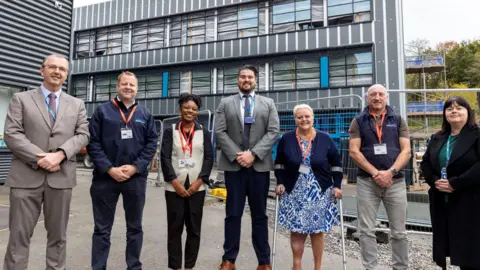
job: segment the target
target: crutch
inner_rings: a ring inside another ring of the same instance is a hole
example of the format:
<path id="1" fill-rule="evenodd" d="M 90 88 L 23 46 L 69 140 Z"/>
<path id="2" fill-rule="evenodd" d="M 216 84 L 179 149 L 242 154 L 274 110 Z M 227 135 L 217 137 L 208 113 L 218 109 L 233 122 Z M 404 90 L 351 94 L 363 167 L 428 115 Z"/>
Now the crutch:
<path id="1" fill-rule="evenodd" d="M 347 268 L 346 253 L 344 233 L 343 214 L 343 206 L 342 199 L 339 199 L 340 220 L 341 230 L 341 241 L 342 247 L 343 265 L 343 269 L 346 270 Z"/>
<path id="2" fill-rule="evenodd" d="M 275 212 L 275 221 L 274 228 L 273 245 L 271 255 L 271 260 L 272 270 L 275 270 L 275 260 L 276 248 L 277 230 L 278 219 L 279 205 L 279 195 L 276 195 Z"/>

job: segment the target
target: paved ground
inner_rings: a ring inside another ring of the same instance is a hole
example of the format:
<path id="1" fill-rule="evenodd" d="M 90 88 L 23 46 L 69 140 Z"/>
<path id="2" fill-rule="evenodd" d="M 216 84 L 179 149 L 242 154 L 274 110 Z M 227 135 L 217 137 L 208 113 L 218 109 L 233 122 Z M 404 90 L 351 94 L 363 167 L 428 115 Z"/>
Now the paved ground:
<path id="1" fill-rule="evenodd" d="M 90 260 L 91 234 L 93 229 L 93 225 L 89 192 L 90 180 L 90 172 L 79 170 L 77 174 L 78 186 L 74 189 L 68 235 L 68 269 L 88 269 Z M 155 187 L 150 183 L 147 192 L 147 200 L 144 213 L 144 243 L 142 255 L 142 261 L 146 270 L 159 270 L 168 269 L 166 262 L 167 255 L 166 250 L 167 228 L 163 188 Z M 203 223 L 201 247 L 196 269 L 201 270 L 216 270 L 222 254 L 224 205 L 215 201 L 210 201 L 205 205 Z M 121 200 L 117 208 L 117 213 L 111 239 L 112 243 L 108 269 L 125 269 L 124 257 L 125 243 L 125 223 Z M 240 255 L 237 261 L 237 270 L 254 270 L 257 263 L 250 238 L 251 228 L 249 216 L 245 215 L 243 220 L 242 233 L 242 241 Z M 45 246 L 46 232 L 40 220 L 33 237 L 31 245 L 29 270 L 38 270 L 45 269 Z M 278 270 L 291 270 L 291 252 L 288 239 L 279 233 L 278 238 L 276 262 Z M 8 214 L 6 210 L 8 206 L 8 190 L 4 188 L 0 190 L 0 206 L 0 226 L 7 224 Z M 341 256 L 330 254 L 324 254 L 324 260 L 323 269 L 333 270 L 342 269 Z M 0 229 L 0 269 L 3 269 L 3 257 L 8 239 L 8 229 Z M 306 249 L 304 256 L 304 269 L 308 270 L 313 269 L 313 257 L 310 249 Z M 348 258 L 348 269 L 362 269 L 360 262 L 356 259 Z"/>

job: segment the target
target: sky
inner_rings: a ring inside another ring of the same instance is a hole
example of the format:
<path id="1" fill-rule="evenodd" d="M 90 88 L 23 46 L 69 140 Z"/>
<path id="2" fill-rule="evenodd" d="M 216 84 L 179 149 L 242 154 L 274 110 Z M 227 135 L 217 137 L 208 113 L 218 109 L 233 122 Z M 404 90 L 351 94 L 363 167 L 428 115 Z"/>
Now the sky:
<path id="1" fill-rule="evenodd" d="M 403 0 L 404 18 L 404 37 L 405 43 L 418 39 L 426 39 L 430 41 L 430 46 L 435 47 L 439 42 L 452 40 L 456 41 L 480 39 L 480 16 L 480 0 Z M 108 1 L 109 0 L 74 0 L 75 7 Z M 395 0 L 384 0 L 387 1 L 397 1 Z"/>

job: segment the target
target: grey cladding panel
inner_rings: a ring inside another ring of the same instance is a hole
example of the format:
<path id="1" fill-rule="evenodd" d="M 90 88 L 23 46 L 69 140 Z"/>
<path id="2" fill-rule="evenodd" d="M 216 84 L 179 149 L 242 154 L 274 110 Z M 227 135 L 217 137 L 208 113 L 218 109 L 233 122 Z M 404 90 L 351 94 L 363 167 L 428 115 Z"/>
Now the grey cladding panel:
<path id="1" fill-rule="evenodd" d="M 258 49 L 258 42 L 260 42 L 260 38 L 254 37 L 252 38 L 250 38 L 250 55 L 255 55 L 259 54 Z"/>
<path id="2" fill-rule="evenodd" d="M 241 55 L 240 48 L 240 44 L 239 40 L 234 40 L 232 41 L 233 45 L 232 47 L 233 47 L 232 55 L 233 57 L 237 57 Z"/>
<path id="3" fill-rule="evenodd" d="M 389 69 L 388 67 L 389 75 L 389 87 L 392 89 L 399 89 L 399 74 L 398 51 L 397 29 L 396 24 L 396 8 L 394 2 L 387 2 L 387 33 L 388 55 L 388 59 Z"/>
<path id="4" fill-rule="evenodd" d="M 191 50 L 192 52 L 191 46 L 185 46 L 184 61 L 191 61 L 192 59 Z"/>
<path id="5" fill-rule="evenodd" d="M 93 5 L 89 5 L 88 7 L 87 5 L 86 24 L 88 28 L 93 27 L 92 23 L 92 19 L 94 14 L 93 13 Z"/>
<path id="6" fill-rule="evenodd" d="M 370 24 L 364 24 L 363 27 L 363 41 L 366 43 L 373 42 L 372 29 L 372 23 L 368 23 Z"/>
<path id="7" fill-rule="evenodd" d="M 151 50 L 146 53 L 148 54 L 145 54 L 146 60 L 146 65 L 153 65 L 154 63 L 154 51 Z"/>
<path id="8" fill-rule="evenodd" d="M 190 1 L 187 1 L 186 6 L 184 6 L 184 0 L 176 0 L 177 3 L 176 3 L 178 7 L 178 12 L 181 12 L 179 13 L 190 11 L 191 9 L 190 10 L 191 5 L 189 5 L 190 3 Z"/>
<path id="9" fill-rule="evenodd" d="M 215 52 L 215 50 L 214 43 L 209 43 L 208 46 L 208 58 L 211 59 L 215 58 L 214 54 Z"/>
<path id="10" fill-rule="evenodd" d="M 129 2 L 131 0 L 123 0 L 123 4 L 122 11 L 123 16 L 120 18 L 122 18 L 120 22 L 126 22 L 128 21 L 129 13 L 130 15 L 130 11 L 129 7 L 130 9 Z"/>
<path id="11" fill-rule="evenodd" d="M 307 31 L 306 33 L 308 36 L 308 48 L 311 49 L 316 48 L 316 31 Z"/>
<path id="12" fill-rule="evenodd" d="M 337 27 L 333 27 L 329 28 L 329 37 L 330 47 L 339 46 L 338 42 L 338 38 Z"/>
<path id="13" fill-rule="evenodd" d="M 176 47 L 175 50 L 176 50 L 174 62 L 183 62 L 183 58 L 182 56 L 183 48 L 185 47 Z"/>
<path id="14" fill-rule="evenodd" d="M 249 48 L 248 43 L 248 39 L 243 39 L 241 40 L 240 41 L 242 50 L 241 53 L 242 56 L 248 56 L 249 54 L 248 52 Z"/>
<path id="15" fill-rule="evenodd" d="M 204 9 L 208 7 L 208 1 L 210 0 L 200 0 L 199 7 L 199 9 Z"/>
<path id="16" fill-rule="evenodd" d="M 134 67 L 139 67 L 141 64 L 141 53 L 137 52 L 138 53 L 134 53 L 133 56 Z M 133 54 L 129 54 L 129 59 L 133 57 L 130 56 Z M 130 60 L 129 62 L 131 62 Z"/>
<path id="17" fill-rule="evenodd" d="M 288 45 L 288 48 L 286 48 L 286 51 L 294 51 L 297 49 L 295 48 L 296 42 L 296 37 L 295 33 L 287 33 L 286 36 L 287 39 L 288 37 L 288 43 L 286 39 L 284 43 Z"/>
<path id="18" fill-rule="evenodd" d="M 136 17 L 130 19 L 132 19 L 139 20 L 144 18 L 142 11 L 143 10 L 141 2 L 142 2 L 142 0 L 138 0 L 133 3 L 137 2 L 137 5 L 135 7 L 135 11 Z M 131 13 L 133 13 L 132 11 Z"/>
<path id="19" fill-rule="evenodd" d="M 327 42 L 326 38 L 327 34 L 327 29 L 325 28 L 321 28 L 323 29 L 318 29 L 318 48 L 322 48 L 327 47 Z M 316 45 L 315 48 L 317 48 Z M 331 45 L 331 40 L 330 43 Z"/>
<path id="20" fill-rule="evenodd" d="M 303 32 L 298 32 L 298 50 L 306 50 L 307 48 L 306 38 L 307 32 L 305 31 L 301 31 Z"/>
<path id="21" fill-rule="evenodd" d="M 163 49 L 161 52 L 160 59 L 161 57 L 161 64 L 165 64 L 168 63 L 168 53 L 169 49 Z"/>
<path id="22" fill-rule="evenodd" d="M 230 57 L 232 53 L 231 48 L 231 41 L 225 41 L 224 44 L 224 49 L 225 55 L 222 57 Z"/>
<path id="23" fill-rule="evenodd" d="M 259 38 L 258 36 L 259 44 L 259 50 L 258 54 L 266 54 L 268 50 L 267 47 L 267 38 L 271 39 L 271 37 L 265 36 L 260 36 Z M 255 46 L 254 44 L 253 46 Z"/>
<path id="24" fill-rule="evenodd" d="M 352 38 L 352 42 L 353 44 L 358 43 L 360 43 L 360 24 L 353 24 L 351 27 Z"/>
<path id="25" fill-rule="evenodd" d="M 207 51 L 206 44 L 200 44 L 200 59 L 203 60 L 207 59 L 206 55 L 207 53 Z"/>
<path id="26" fill-rule="evenodd" d="M 110 9 L 109 13 L 111 10 L 111 22 L 108 23 L 110 24 L 117 23 L 117 19 L 119 12 L 118 1 L 113 1 L 112 0 Z M 118 0 L 120 1 L 122 0 Z"/>
<path id="27" fill-rule="evenodd" d="M 101 68 L 105 70 L 106 69 L 108 69 L 108 64 L 107 57 L 102 57 L 101 60 L 102 60 L 101 63 Z"/>
<path id="28" fill-rule="evenodd" d="M 279 36 L 279 41 L 280 39 L 280 35 L 276 34 L 278 35 L 267 36 L 269 44 L 268 42 L 268 46 L 266 54 L 267 53 L 275 53 L 276 51 L 276 36 Z"/>
<path id="29" fill-rule="evenodd" d="M 340 29 L 341 44 L 339 45 L 349 45 L 349 26 L 341 26 Z"/>

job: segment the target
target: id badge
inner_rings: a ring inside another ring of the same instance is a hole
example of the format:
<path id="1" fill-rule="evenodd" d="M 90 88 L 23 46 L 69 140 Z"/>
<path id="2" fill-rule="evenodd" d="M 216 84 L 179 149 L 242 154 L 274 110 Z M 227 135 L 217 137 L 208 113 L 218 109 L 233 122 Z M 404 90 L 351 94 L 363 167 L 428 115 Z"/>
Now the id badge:
<path id="1" fill-rule="evenodd" d="M 301 165 L 299 169 L 299 172 L 304 174 L 308 174 L 310 171 L 310 167 L 303 165 Z"/>
<path id="2" fill-rule="evenodd" d="M 179 168 L 193 167 L 195 164 L 195 162 L 193 160 L 188 158 L 189 159 L 180 159 L 179 162 Z"/>
<path id="3" fill-rule="evenodd" d="M 447 179 L 447 171 L 446 167 L 442 167 L 441 170 L 441 178 L 443 179 Z"/>
<path id="4" fill-rule="evenodd" d="M 133 137 L 133 133 L 131 129 L 127 128 L 122 128 L 121 131 L 121 139 L 123 140 L 128 139 L 132 139 Z"/>
<path id="5" fill-rule="evenodd" d="M 247 124 L 253 124 L 255 122 L 255 118 L 253 117 L 245 117 L 244 119 L 244 123 Z"/>
<path id="6" fill-rule="evenodd" d="M 381 144 L 375 144 L 374 147 L 374 154 L 377 155 L 386 155 L 387 153 L 387 147 L 385 143 Z"/>

